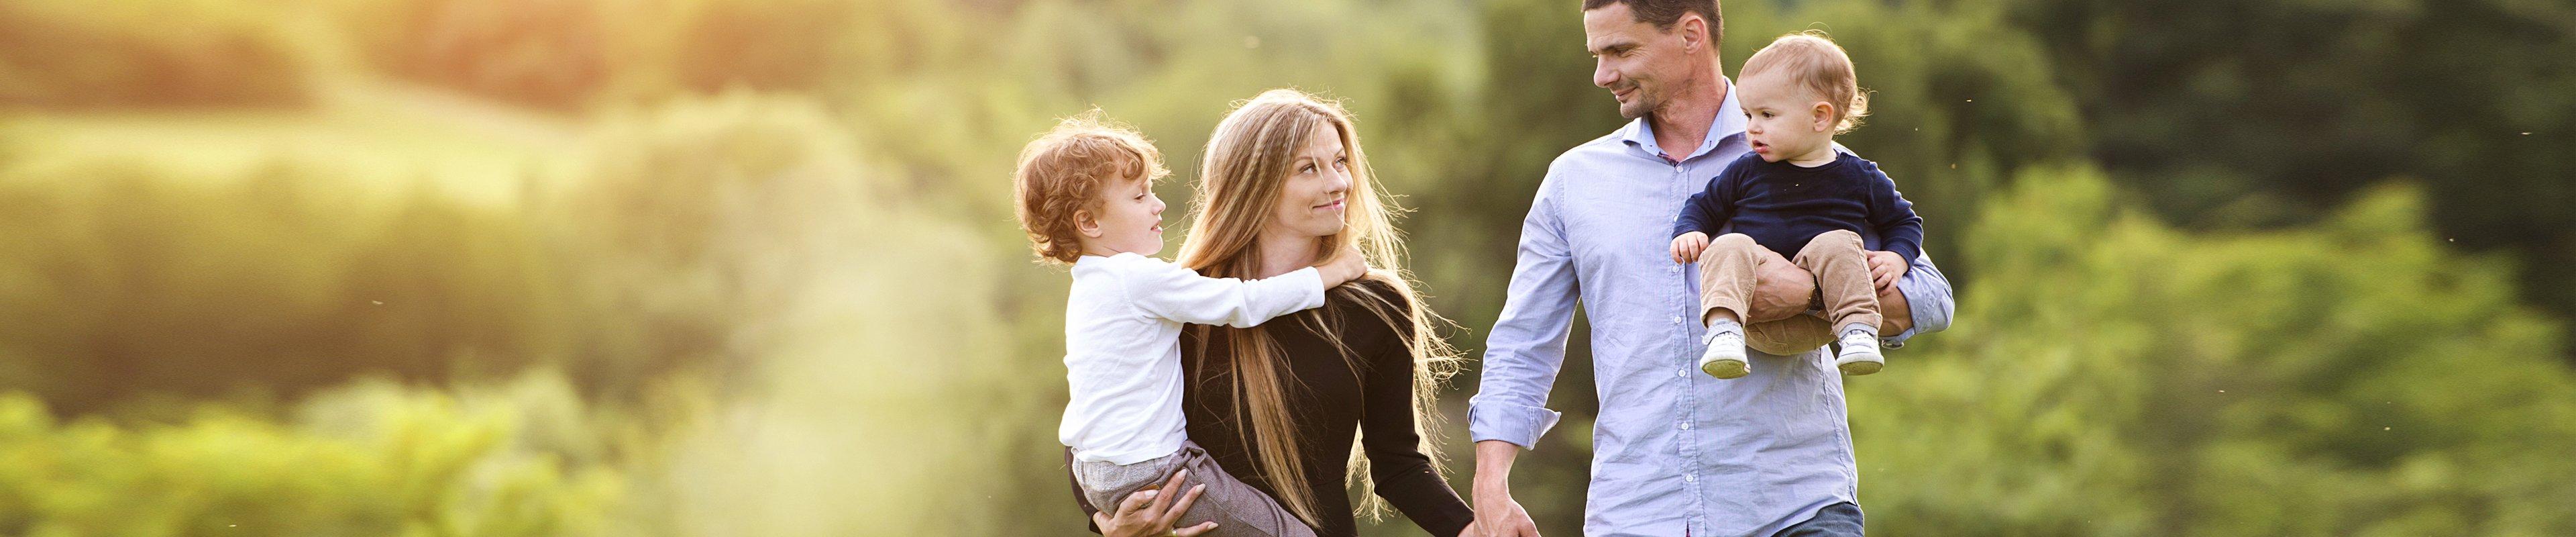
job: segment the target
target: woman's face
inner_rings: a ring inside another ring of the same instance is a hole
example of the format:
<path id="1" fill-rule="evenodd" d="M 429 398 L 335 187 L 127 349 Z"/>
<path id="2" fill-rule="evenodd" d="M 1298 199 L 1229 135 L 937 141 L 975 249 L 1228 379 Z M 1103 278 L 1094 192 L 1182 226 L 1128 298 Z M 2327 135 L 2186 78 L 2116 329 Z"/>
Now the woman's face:
<path id="1" fill-rule="evenodd" d="M 1345 198 L 1352 181 L 1349 159 L 1337 129 L 1327 127 L 1318 131 L 1296 150 L 1281 194 L 1267 224 L 1268 229 L 1300 237 L 1321 237 L 1339 233 L 1345 225 Z"/>

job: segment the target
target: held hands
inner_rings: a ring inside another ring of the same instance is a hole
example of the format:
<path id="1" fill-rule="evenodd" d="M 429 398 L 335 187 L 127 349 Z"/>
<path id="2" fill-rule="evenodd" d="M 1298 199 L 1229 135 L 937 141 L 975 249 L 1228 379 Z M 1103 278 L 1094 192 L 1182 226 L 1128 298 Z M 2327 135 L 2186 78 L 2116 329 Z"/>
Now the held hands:
<path id="1" fill-rule="evenodd" d="M 1460 537 L 1540 537 L 1536 527 L 1526 511 L 1509 494 L 1507 490 L 1476 490 L 1473 506 L 1476 513 L 1476 520 Z"/>
<path id="2" fill-rule="evenodd" d="M 1205 484 L 1192 486 L 1176 500 L 1167 492 L 1180 489 L 1188 472 L 1183 470 L 1175 473 L 1157 489 L 1140 491 L 1130 494 L 1117 506 L 1115 514 L 1101 512 L 1093 514 L 1093 522 L 1101 531 L 1104 537 L 1160 537 L 1172 535 L 1195 537 L 1211 531 L 1219 525 L 1213 521 L 1186 528 L 1172 528 L 1205 489 Z"/>
<path id="3" fill-rule="evenodd" d="M 1526 511 L 1506 493 L 1492 496 L 1476 494 L 1475 505 L 1477 520 L 1460 537 L 1539 537 L 1539 533 Z"/>
<path id="4" fill-rule="evenodd" d="M 1365 276 L 1369 269 L 1364 256 L 1354 245 L 1346 245 L 1330 257 L 1316 266 L 1325 288 L 1329 289 Z"/>
<path id="5" fill-rule="evenodd" d="M 1671 252 L 1673 261 L 1678 264 L 1688 264 L 1695 261 L 1710 244 L 1710 237 L 1704 233 L 1694 231 L 1675 237 L 1671 244 Z"/>
<path id="6" fill-rule="evenodd" d="M 1867 256 L 1869 271 L 1876 290 L 1882 294 L 1893 291 L 1897 282 L 1911 268 L 1900 255 L 1893 252 L 1881 251 L 1869 251 Z"/>

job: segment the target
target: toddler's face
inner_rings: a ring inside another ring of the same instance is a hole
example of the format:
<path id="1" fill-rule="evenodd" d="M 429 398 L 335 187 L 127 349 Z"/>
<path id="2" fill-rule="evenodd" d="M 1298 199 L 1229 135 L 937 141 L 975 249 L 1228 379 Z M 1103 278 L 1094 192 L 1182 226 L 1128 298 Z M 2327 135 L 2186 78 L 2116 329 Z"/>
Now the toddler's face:
<path id="1" fill-rule="evenodd" d="M 1150 182 L 1139 177 L 1114 181 L 1097 192 L 1101 199 L 1092 213 L 1096 228 L 1083 230 L 1087 250 L 1105 250 L 1109 253 L 1134 253 L 1148 256 L 1157 255 L 1164 245 L 1161 215 L 1167 206 L 1152 192 Z"/>
<path id="2" fill-rule="evenodd" d="M 1817 151 L 1830 151 L 1834 123 L 1831 105 L 1784 74 L 1767 72 L 1743 79 L 1736 88 L 1740 105 L 1747 117 L 1747 139 L 1752 151 L 1768 162 L 1811 159 Z"/>

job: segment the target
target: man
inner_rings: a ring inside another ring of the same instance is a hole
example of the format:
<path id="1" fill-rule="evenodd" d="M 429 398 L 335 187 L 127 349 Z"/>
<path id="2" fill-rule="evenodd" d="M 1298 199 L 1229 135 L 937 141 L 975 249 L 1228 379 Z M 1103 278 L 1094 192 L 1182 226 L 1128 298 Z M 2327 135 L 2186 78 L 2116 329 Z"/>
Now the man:
<path id="1" fill-rule="evenodd" d="M 1592 537 L 1861 535 L 1857 475 L 1839 377 L 1823 348 L 1796 356 L 1752 355 L 1752 375 L 1724 381 L 1701 373 L 1695 365 L 1703 343 L 1693 268 L 1672 262 L 1666 245 L 1681 203 L 1745 151 L 1744 120 L 1717 53 L 1722 18 L 1714 0 L 1585 0 L 1583 14 L 1587 48 L 1598 59 L 1593 83 L 1611 91 L 1628 126 L 1568 151 L 1552 163 L 1526 217 L 1506 305 L 1489 338 L 1478 395 L 1471 400 L 1471 432 L 1477 444 L 1473 504 L 1486 537 L 1537 536 L 1528 515 L 1510 495 L 1508 477 L 1513 460 L 1561 416 L 1543 406 L 1562 361 L 1577 300 L 1592 324 L 1592 356 L 1600 399 L 1584 531 Z M 1927 256 L 1921 256 L 1882 302 L 1884 345 L 1893 349 L 1916 333 L 1946 328 L 1952 307 L 1949 285 Z M 1753 297 L 1749 322 L 1777 321 L 1809 310 L 1813 275 L 1774 258 Z M 1871 264 L 1904 262 L 1892 253 L 1873 252 Z M 1872 381 L 1901 381 L 1901 365 Z"/>

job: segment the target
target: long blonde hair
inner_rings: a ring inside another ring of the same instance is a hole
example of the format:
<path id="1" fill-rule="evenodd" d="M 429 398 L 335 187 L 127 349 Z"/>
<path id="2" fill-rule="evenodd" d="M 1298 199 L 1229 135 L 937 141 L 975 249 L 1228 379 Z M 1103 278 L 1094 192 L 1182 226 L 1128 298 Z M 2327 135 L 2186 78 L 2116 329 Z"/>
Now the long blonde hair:
<path id="1" fill-rule="evenodd" d="M 1348 113 L 1339 104 L 1292 89 L 1273 89 L 1238 105 L 1218 126 L 1206 149 L 1192 224 L 1179 252 L 1179 263 L 1212 277 L 1257 278 L 1263 261 L 1254 243 L 1283 192 L 1296 151 L 1315 135 L 1338 135 L 1348 156 L 1351 179 L 1345 198 L 1345 227 L 1338 233 L 1319 238 L 1317 259 L 1348 244 L 1357 247 L 1373 270 L 1366 278 L 1385 284 L 1395 296 L 1379 296 L 1378 288 L 1362 285 L 1342 286 L 1334 291 L 1354 294 L 1375 317 L 1409 336 L 1407 345 L 1415 377 L 1411 409 L 1421 448 L 1437 473 L 1442 466 L 1435 442 L 1438 416 L 1431 402 L 1439 383 L 1458 372 L 1460 357 L 1435 329 L 1451 324 L 1426 308 L 1401 263 L 1404 251 L 1392 219 L 1401 209 L 1377 186 Z M 1303 485 L 1307 477 L 1293 456 L 1300 441 L 1285 405 L 1281 348 L 1263 327 L 1239 329 L 1217 327 L 1201 330 L 1227 330 L 1233 364 L 1229 394 L 1251 416 L 1244 440 L 1281 503 L 1311 525 L 1316 525 L 1316 500 Z M 1357 509 L 1375 518 L 1388 510 L 1367 479 L 1366 459 L 1354 448 L 1344 477 L 1364 483 L 1364 501 Z M 1355 372 L 1362 366 L 1322 314 L 1293 316 L 1332 345 Z"/>

